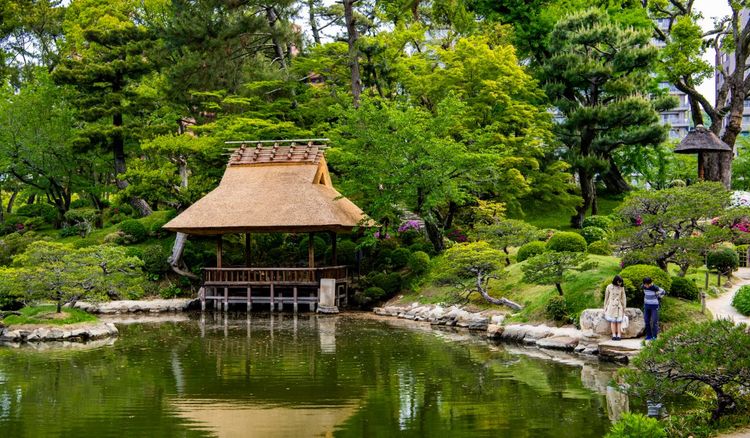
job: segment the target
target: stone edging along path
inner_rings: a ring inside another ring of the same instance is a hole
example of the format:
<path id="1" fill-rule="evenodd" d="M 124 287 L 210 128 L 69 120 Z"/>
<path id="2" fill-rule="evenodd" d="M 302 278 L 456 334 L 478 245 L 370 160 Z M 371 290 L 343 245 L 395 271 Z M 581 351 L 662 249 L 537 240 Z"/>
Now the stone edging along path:
<path id="1" fill-rule="evenodd" d="M 439 305 L 431 306 L 414 303 L 409 307 L 395 306 L 378 307 L 373 310 L 376 315 L 401 318 L 409 320 L 428 322 L 435 326 L 462 327 L 472 331 L 484 332 L 487 338 L 517 343 L 549 349 L 561 350 L 583 354 L 596 355 L 601 359 L 610 361 L 625 362 L 641 350 L 641 340 L 636 338 L 614 341 L 596 334 L 591 330 L 579 330 L 573 327 L 551 327 L 546 325 L 516 324 L 503 325 L 504 315 L 489 311 L 473 313 L 454 305 L 446 308 Z"/>

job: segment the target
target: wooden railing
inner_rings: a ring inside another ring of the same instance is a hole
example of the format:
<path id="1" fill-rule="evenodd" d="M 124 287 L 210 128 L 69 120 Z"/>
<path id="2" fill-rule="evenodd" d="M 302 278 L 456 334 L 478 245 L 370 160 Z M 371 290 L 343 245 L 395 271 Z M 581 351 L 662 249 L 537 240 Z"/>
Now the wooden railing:
<path id="1" fill-rule="evenodd" d="M 321 278 L 332 278 L 338 280 L 347 280 L 347 266 L 334 266 L 332 267 L 308 268 L 203 268 L 203 282 L 207 285 L 279 284 L 317 284 Z"/>

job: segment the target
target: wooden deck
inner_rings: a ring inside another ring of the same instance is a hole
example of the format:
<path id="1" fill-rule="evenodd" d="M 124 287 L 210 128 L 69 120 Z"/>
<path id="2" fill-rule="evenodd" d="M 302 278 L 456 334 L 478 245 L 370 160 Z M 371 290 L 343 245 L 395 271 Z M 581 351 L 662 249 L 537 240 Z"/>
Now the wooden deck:
<path id="1" fill-rule="evenodd" d="M 203 285 L 199 294 L 202 310 L 206 310 L 206 303 L 213 303 L 211 308 L 228 311 L 229 304 L 245 304 L 248 311 L 252 310 L 253 304 L 268 304 L 271 311 L 282 310 L 285 304 L 290 304 L 296 313 L 300 304 L 307 305 L 310 311 L 314 311 L 318 303 L 320 280 L 325 278 L 336 279 L 336 305 L 346 304 L 348 300 L 348 289 L 349 283 L 347 266 L 334 266 L 330 267 L 306 268 L 203 268 Z"/>

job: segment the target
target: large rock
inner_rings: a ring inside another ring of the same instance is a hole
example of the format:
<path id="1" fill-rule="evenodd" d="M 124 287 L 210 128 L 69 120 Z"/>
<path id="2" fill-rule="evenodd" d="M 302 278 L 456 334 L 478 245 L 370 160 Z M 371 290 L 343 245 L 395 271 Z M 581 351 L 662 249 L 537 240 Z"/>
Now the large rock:
<path id="1" fill-rule="evenodd" d="M 628 340 L 614 341 L 605 341 L 599 343 L 598 348 L 599 357 L 603 360 L 626 363 L 628 362 L 630 358 L 638 354 L 642 347 L 640 340 L 634 339 L 626 339 Z"/>
<path id="2" fill-rule="evenodd" d="M 579 342 L 579 338 L 575 337 L 563 336 L 550 336 L 536 341 L 537 346 L 544 348 L 556 349 L 568 351 L 573 351 L 577 346 Z"/>
<path id="3" fill-rule="evenodd" d="M 604 311 L 601 309 L 586 309 L 581 313 L 580 322 L 580 326 L 582 331 L 590 330 L 597 335 L 611 336 L 610 323 L 604 319 Z M 626 314 L 629 320 L 629 325 L 627 329 L 623 329 L 622 338 L 636 338 L 642 336 L 645 331 L 645 323 L 642 310 L 634 308 L 626 308 Z"/>

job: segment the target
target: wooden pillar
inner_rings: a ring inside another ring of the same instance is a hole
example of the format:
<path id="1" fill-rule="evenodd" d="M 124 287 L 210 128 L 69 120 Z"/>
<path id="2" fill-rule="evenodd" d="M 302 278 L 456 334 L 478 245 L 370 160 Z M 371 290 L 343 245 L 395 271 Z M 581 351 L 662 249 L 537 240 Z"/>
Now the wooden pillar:
<path id="1" fill-rule="evenodd" d="M 308 238 L 308 267 L 310 268 L 314 268 L 315 266 L 314 239 L 314 233 L 310 231 Z"/>
<path id="2" fill-rule="evenodd" d="M 218 235 L 217 239 L 216 256 L 216 260 L 217 268 L 222 268 L 222 254 L 223 242 L 222 235 Z"/>
<path id="3" fill-rule="evenodd" d="M 699 181 L 703 181 L 705 177 L 705 163 L 704 154 L 701 150 L 698 153 L 698 179 Z"/>
<path id="4" fill-rule="evenodd" d="M 251 267 L 251 234 L 249 233 L 245 233 L 245 261 L 246 267 Z"/>
<path id="5" fill-rule="evenodd" d="M 331 259 L 332 266 L 337 266 L 337 234 L 334 230 L 330 232 L 332 255 L 332 261 Z"/>

